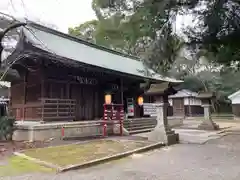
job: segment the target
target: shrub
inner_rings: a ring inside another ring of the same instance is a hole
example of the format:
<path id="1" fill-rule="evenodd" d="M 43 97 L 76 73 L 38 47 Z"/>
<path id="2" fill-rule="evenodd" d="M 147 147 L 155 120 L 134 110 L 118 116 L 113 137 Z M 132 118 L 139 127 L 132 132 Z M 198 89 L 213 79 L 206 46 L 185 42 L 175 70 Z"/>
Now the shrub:
<path id="1" fill-rule="evenodd" d="M 1 117 L 0 118 L 0 140 L 12 140 L 12 138 L 14 130 L 15 119 L 13 117 L 3 116 Z"/>

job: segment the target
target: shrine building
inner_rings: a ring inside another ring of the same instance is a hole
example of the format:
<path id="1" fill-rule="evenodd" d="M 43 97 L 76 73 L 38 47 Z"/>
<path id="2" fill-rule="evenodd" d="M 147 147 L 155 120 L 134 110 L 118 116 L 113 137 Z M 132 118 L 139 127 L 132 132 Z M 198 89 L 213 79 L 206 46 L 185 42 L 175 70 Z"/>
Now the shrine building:
<path id="1" fill-rule="evenodd" d="M 42 121 L 46 122 L 53 121 L 71 121 L 98 120 L 103 117 L 103 105 L 105 102 L 106 94 L 111 95 L 111 103 L 124 104 L 124 110 L 128 117 L 143 117 L 141 108 L 138 104 L 138 98 L 143 95 L 147 83 L 152 84 L 156 83 L 169 82 L 169 85 L 182 82 L 171 78 L 164 77 L 145 67 L 142 61 L 136 58 L 82 40 L 46 27 L 33 23 L 29 23 L 26 27 L 22 28 L 20 34 L 19 39 L 14 51 L 5 60 L 2 65 L 7 67 L 9 64 L 13 64 L 5 79 L 11 82 L 11 109 L 13 114 L 17 120 L 28 121 Z M 146 97 L 143 102 L 150 102 L 151 98 Z"/>

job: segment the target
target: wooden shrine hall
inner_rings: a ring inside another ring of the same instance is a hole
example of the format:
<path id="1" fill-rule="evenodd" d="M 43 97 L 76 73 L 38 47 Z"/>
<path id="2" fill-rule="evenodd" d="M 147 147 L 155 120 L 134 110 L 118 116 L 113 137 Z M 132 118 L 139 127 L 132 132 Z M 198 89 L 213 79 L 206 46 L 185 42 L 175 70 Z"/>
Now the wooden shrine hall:
<path id="1" fill-rule="evenodd" d="M 130 98 L 134 106 L 135 114 L 132 116 L 137 117 L 142 116 L 136 105 L 138 97 L 143 94 L 144 90 L 141 85 L 147 80 L 151 83 L 161 83 L 163 82 L 176 83 L 182 82 L 174 79 L 168 78 L 155 73 L 149 69 L 147 70 L 152 73 L 149 77 L 146 72 L 146 68 L 141 61 L 135 58 L 79 39 L 34 23 L 30 22 L 27 26 L 21 29 L 19 40 L 13 52 L 2 64 L 6 66 L 13 63 L 11 70 L 15 75 L 8 74 L 5 80 L 11 81 L 11 109 L 13 114 L 17 120 L 36 121 L 75 121 L 99 119 L 103 117 L 103 107 L 105 94 L 112 94 L 112 103 L 124 104 L 124 111 L 127 112 L 127 104 Z"/>

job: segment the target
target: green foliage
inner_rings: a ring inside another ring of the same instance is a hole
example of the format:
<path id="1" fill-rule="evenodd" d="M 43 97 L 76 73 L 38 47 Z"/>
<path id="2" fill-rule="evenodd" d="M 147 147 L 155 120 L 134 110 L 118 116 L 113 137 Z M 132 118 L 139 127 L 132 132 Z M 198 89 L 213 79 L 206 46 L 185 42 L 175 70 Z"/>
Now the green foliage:
<path id="1" fill-rule="evenodd" d="M 239 89 L 240 89 L 239 74 L 234 68 L 222 68 L 222 65 L 229 66 L 235 65 L 240 67 L 240 44 L 239 40 L 240 34 L 240 3 L 236 0 L 214 0 L 210 1 L 202 0 L 185 0 L 181 1 L 177 0 L 164 0 L 160 1 L 152 0 L 92 0 L 92 6 L 98 19 L 96 20 L 87 22 L 77 27 L 69 29 L 69 33 L 73 35 L 94 43 L 125 53 L 137 56 L 145 60 L 145 64 L 159 73 L 165 73 L 176 78 L 184 80 L 183 87 L 194 91 L 213 91 L 218 93 L 218 99 L 222 101 L 226 101 L 228 95 Z M 189 40 L 186 44 L 182 38 L 174 34 L 173 27 L 176 15 L 185 13 L 194 15 L 197 22 L 195 26 L 186 28 L 185 33 Z M 182 50 L 190 51 L 191 56 L 190 58 L 185 55 L 181 55 Z M 200 57 L 206 58 L 203 63 Z"/>
<path id="2" fill-rule="evenodd" d="M 93 21 L 89 21 L 85 22 L 85 23 L 73 28 L 69 28 L 68 30 L 70 32 L 68 33 L 76 37 L 82 38 L 83 39 L 87 41 L 94 42 L 94 38 L 96 29 L 98 24 L 98 21 L 96 20 L 91 20 Z"/>
<path id="3" fill-rule="evenodd" d="M 0 118 L 0 140 L 3 139 L 8 140 L 12 140 L 12 136 L 14 131 L 14 127 L 15 119 L 11 117 L 3 116 L 1 117 Z"/>
<path id="4" fill-rule="evenodd" d="M 177 36 L 172 31 L 172 21 L 171 17 L 175 16 L 175 11 L 170 8 L 173 4 L 168 1 L 143 0 L 113 0 L 109 1 L 101 0 L 92 0 L 92 6 L 97 16 L 98 20 L 96 21 L 89 21 L 77 27 L 69 29 L 69 34 L 79 37 L 102 46 L 128 54 L 136 56 L 146 60 L 145 64 L 158 72 L 163 72 L 167 71 L 178 55 L 184 41 Z"/>
<path id="5" fill-rule="evenodd" d="M 190 27 L 186 28 L 185 32 L 188 37 L 190 46 L 203 49 L 213 53 L 215 62 L 229 66 L 236 61 L 238 66 L 240 66 L 240 43 L 238 39 L 240 38 L 240 2 L 237 0 L 214 0 L 210 1 L 202 0 L 185 0 L 181 1 L 177 0 L 164 0 L 160 1 L 152 0 L 113 0 L 109 1 L 105 0 L 93 0 L 92 5 L 95 12 L 100 22 L 104 19 L 105 20 L 117 15 L 122 21 L 121 26 L 114 30 L 116 36 L 108 37 L 108 43 L 104 44 L 109 44 L 114 47 L 115 41 L 109 41 L 109 39 L 114 39 L 117 35 L 123 42 L 119 48 L 120 49 L 131 49 L 130 53 L 137 55 L 139 53 L 134 51 L 139 44 L 136 42 L 144 37 L 150 38 L 152 42 L 154 42 L 156 47 L 160 46 L 156 42 L 159 38 L 158 33 L 165 23 L 169 21 L 174 14 L 189 14 L 193 15 L 196 23 L 194 27 Z M 99 33 L 100 36 L 110 34 L 106 28 L 99 28 L 98 31 L 103 33 Z M 163 66 L 169 66 L 172 62 L 170 57 L 169 62 L 164 60 Z M 150 50 L 145 48 L 145 52 Z M 121 32 L 120 34 L 115 32 Z"/>
<path id="6" fill-rule="evenodd" d="M 157 72 L 165 73 L 171 69 L 172 65 L 175 63 L 176 59 L 180 58 L 180 51 L 183 49 L 184 45 L 184 41 L 174 34 L 169 34 L 169 32 L 166 32 L 165 34 L 153 42 L 147 50 L 145 59 L 147 65 Z"/>
<path id="7" fill-rule="evenodd" d="M 240 58 L 240 53 L 239 49 L 240 47 L 240 43 L 238 39 L 240 38 L 240 2 L 237 0 L 213 0 L 209 1 L 199 0 L 198 5 L 194 7 L 199 7 L 201 2 L 202 8 L 195 9 L 190 13 L 195 13 L 195 15 L 198 20 L 198 22 L 196 26 L 187 29 L 186 32 L 190 40 L 190 45 L 196 45 L 202 49 L 206 49 L 209 52 L 213 52 L 216 58 L 214 60 L 219 63 L 229 66 L 234 62 L 238 62 L 239 66 Z"/>

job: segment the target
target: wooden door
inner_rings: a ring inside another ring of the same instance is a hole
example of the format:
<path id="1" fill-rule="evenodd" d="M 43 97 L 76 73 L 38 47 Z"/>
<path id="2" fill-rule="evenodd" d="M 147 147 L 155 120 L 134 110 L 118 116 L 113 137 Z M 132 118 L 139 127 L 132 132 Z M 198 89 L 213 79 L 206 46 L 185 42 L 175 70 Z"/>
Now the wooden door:
<path id="1" fill-rule="evenodd" d="M 173 102 L 173 116 L 184 116 L 185 112 L 184 105 L 184 99 L 182 98 L 177 98 L 175 99 L 174 97 Z"/>
<path id="2" fill-rule="evenodd" d="M 93 112 L 94 104 L 94 88 L 85 86 L 82 90 L 82 103 L 83 101 L 82 107 L 83 109 L 82 110 L 83 116 L 85 120 L 93 120 L 94 116 L 94 110 Z"/>
<path id="3" fill-rule="evenodd" d="M 82 116 L 81 118 L 82 115 L 81 104 L 81 97 L 82 91 L 81 93 L 81 88 L 78 88 L 80 87 L 74 84 L 71 84 L 70 87 L 70 99 L 72 99 L 76 100 L 76 107 L 75 111 L 76 119 L 74 119 L 78 121 L 81 120 Z"/>

